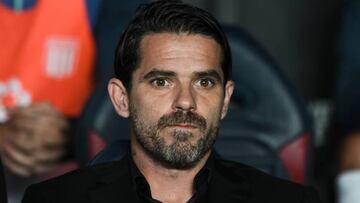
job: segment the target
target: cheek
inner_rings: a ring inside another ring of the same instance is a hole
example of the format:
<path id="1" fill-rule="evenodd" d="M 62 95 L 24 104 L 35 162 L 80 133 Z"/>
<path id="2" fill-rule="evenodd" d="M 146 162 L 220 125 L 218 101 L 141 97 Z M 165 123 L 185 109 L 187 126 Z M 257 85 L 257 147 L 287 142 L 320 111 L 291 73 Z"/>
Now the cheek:
<path id="1" fill-rule="evenodd" d="M 147 94 L 143 94 L 141 95 L 134 95 L 132 98 L 132 104 L 136 110 L 139 116 L 140 117 L 145 121 L 149 121 L 156 120 L 152 122 L 157 122 L 159 118 L 163 115 L 167 113 L 168 109 L 169 102 L 164 101 L 167 99 L 160 97 L 159 97 L 152 95 Z"/>
<path id="2" fill-rule="evenodd" d="M 211 95 L 210 95 L 199 97 L 198 104 L 198 112 L 199 114 L 204 116 L 208 121 L 212 123 L 212 122 L 220 120 L 223 103 L 223 100 L 221 94 L 213 94 Z"/>

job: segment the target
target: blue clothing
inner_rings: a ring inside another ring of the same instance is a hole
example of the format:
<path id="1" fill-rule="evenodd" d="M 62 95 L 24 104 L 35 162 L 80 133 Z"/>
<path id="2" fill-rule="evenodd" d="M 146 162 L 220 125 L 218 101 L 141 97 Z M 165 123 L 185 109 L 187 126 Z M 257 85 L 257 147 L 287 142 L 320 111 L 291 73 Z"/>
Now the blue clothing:
<path id="1" fill-rule="evenodd" d="M 360 130 L 360 57 L 360 1 L 356 0 L 349 1 L 345 8 L 340 37 L 338 43 L 339 68 L 338 73 L 339 75 L 336 87 L 336 115 L 338 122 L 339 122 L 344 133 L 349 133 L 355 131 Z"/>
<path id="2" fill-rule="evenodd" d="M 88 13 L 89 21 L 93 29 L 96 24 L 97 20 L 100 6 L 102 0 L 86 0 L 86 2 Z M 37 0 L 3 0 L 2 2 L 8 7 L 18 11 L 30 9 L 36 4 Z"/>

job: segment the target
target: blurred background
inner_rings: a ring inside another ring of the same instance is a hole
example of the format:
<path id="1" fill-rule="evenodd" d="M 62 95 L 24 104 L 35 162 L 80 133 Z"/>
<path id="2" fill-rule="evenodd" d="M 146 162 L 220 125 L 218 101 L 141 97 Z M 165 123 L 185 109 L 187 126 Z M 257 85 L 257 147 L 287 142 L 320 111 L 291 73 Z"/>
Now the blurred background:
<path id="1" fill-rule="evenodd" d="M 336 42 L 339 31 L 343 8 L 345 0 L 294 0 L 290 1 L 284 0 L 269 1 L 259 0 L 187 0 L 186 2 L 199 6 L 211 12 L 222 22 L 226 24 L 237 25 L 242 27 L 253 35 L 270 53 L 275 58 L 279 65 L 301 93 L 308 99 L 328 99 L 333 98 L 337 64 L 335 50 Z"/>

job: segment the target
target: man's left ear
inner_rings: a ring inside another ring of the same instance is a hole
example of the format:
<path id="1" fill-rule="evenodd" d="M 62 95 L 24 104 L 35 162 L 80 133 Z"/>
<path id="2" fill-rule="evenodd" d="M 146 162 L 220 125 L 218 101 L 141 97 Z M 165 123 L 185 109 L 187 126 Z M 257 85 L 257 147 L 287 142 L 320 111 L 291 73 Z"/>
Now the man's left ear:
<path id="1" fill-rule="evenodd" d="M 226 114 L 227 114 L 228 108 L 230 104 L 231 97 L 233 93 L 234 87 L 234 82 L 230 80 L 226 82 L 225 89 L 224 101 L 221 113 L 221 119 L 225 118 Z"/>

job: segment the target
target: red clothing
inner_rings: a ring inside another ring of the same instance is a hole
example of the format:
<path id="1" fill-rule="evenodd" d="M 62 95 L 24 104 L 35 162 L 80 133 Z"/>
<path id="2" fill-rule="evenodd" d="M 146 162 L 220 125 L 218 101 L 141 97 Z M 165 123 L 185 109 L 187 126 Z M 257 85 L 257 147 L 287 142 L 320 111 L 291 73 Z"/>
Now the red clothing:
<path id="1" fill-rule="evenodd" d="M 26 106 L 32 103 L 46 101 L 51 103 L 61 112 L 68 116 L 77 116 L 81 111 L 84 103 L 92 90 L 93 82 L 93 69 L 95 50 L 95 43 L 91 31 L 86 9 L 86 4 L 85 0 L 63 0 L 57 1 L 39 0 L 33 8 L 18 13 L 0 3 L 0 121 L 6 119 L 5 109 L 17 106 Z"/>

